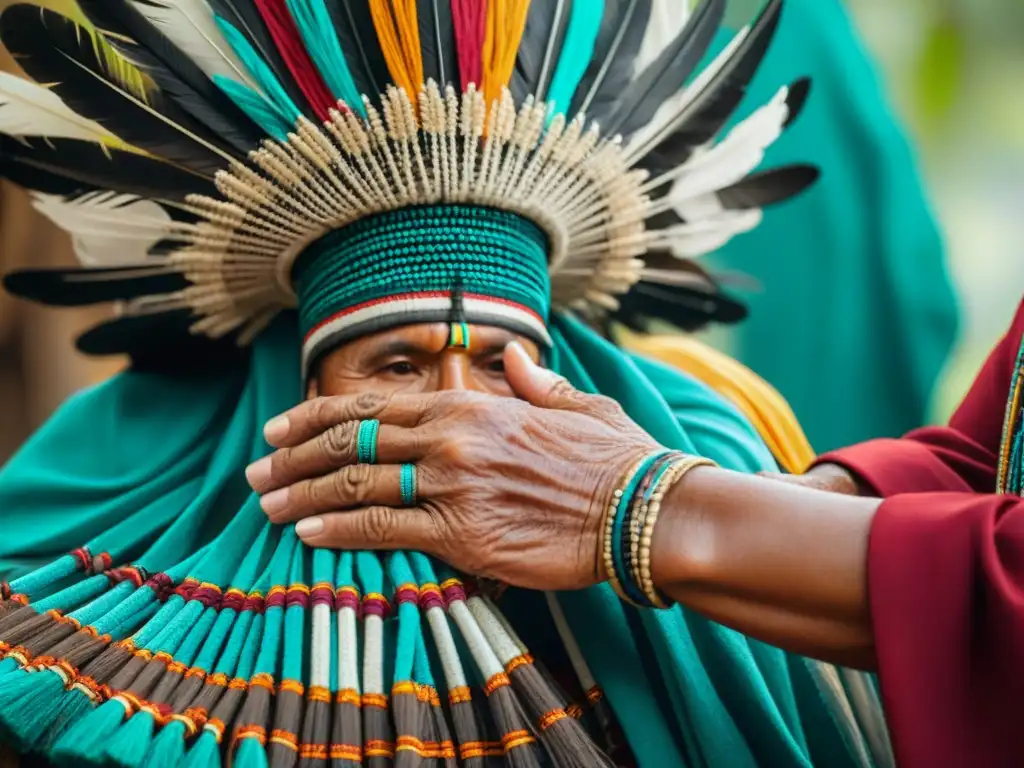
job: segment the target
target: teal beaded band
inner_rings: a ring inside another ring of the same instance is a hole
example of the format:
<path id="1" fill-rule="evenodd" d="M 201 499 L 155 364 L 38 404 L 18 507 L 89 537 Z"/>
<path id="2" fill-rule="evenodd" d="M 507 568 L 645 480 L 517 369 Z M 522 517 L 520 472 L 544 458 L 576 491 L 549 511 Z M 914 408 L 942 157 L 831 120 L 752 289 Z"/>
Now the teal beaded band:
<path id="1" fill-rule="evenodd" d="M 357 462 L 361 464 L 375 464 L 377 460 L 377 443 L 380 424 L 379 420 L 375 419 L 360 421 L 357 433 Z"/>
<path id="2" fill-rule="evenodd" d="M 400 468 L 400 491 L 402 502 L 404 506 L 412 506 L 416 504 L 417 496 L 417 478 L 415 465 L 411 464 L 403 464 Z"/>
<path id="3" fill-rule="evenodd" d="M 330 233 L 308 246 L 294 262 L 290 278 L 298 299 L 299 326 L 304 340 L 303 358 L 307 369 L 326 351 L 350 339 L 400 325 L 451 321 L 451 294 L 455 286 L 466 297 L 464 322 L 503 327 L 526 336 L 546 347 L 551 343 L 545 327 L 551 304 L 547 234 L 533 222 L 515 213 L 481 206 L 452 204 L 415 206 L 368 216 Z"/>

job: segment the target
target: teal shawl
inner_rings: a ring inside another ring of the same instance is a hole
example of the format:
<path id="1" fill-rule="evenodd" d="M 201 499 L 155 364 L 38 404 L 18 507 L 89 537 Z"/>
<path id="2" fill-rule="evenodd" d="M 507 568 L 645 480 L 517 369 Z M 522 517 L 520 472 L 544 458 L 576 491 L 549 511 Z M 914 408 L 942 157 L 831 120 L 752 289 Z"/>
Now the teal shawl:
<path id="1" fill-rule="evenodd" d="M 780 390 L 793 407 L 812 444 L 820 452 L 872 438 L 899 435 L 926 422 L 931 394 L 957 332 L 957 308 L 947 271 L 943 243 L 910 144 L 890 104 L 877 71 L 840 0 L 788 0 L 775 38 L 749 88 L 747 104 L 765 103 L 781 84 L 803 75 L 812 76 L 812 95 L 799 119 L 766 153 L 765 167 L 810 162 L 823 169 L 821 180 L 796 200 L 774 207 L 756 231 L 736 238 L 712 258 L 718 267 L 752 275 L 762 288 L 745 296 L 752 312 L 730 340 L 730 352 Z M 723 30 L 715 44 L 720 50 L 732 33 Z"/>
<path id="2" fill-rule="evenodd" d="M 276 551 L 266 543 L 279 534 L 269 530 L 242 475 L 247 462 L 270 451 L 261 434 L 262 423 L 300 399 L 295 321 L 284 316 L 257 340 L 249 368 L 221 376 L 174 379 L 129 371 L 71 398 L 0 472 L 0 509 L 4 509 L 4 531 L 0 541 L 0 574 L 25 571 L 86 543 L 93 552 L 109 551 L 116 564 L 130 560 L 152 570 L 194 574 L 192 552 L 215 552 L 203 562 L 203 578 L 243 588 L 280 582 L 286 568 L 302 575 L 302 554 L 289 528 Z M 884 763 L 884 740 L 878 733 L 876 701 L 860 707 L 834 668 L 766 646 L 684 609 L 641 611 L 622 604 L 606 585 L 558 595 L 571 628 L 642 766 L 869 766 Z M 741 414 L 702 384 L 665 366 L 627 356 L 569 316 L 551 323 L 555 346 L 550 364 L 580 389 L 614 397 L 639 424 L 664 445 L 710 457 L 723 466 L 746 472 L 774 468 L 772 457 Z M 289 638 L 302 635 L 300 611 L 284 627 L 284 676 L 302 676 L 302 648 Z M 271 673 L 278 669 L 278 636 L 255 657 L 256 629 L 238 633 L 238 653 L 244 639 L 259 670 L 269 656 Z M 35 574 L 14 582 L 15 591 L 26 591 L 40 608 L 57 588 Z M 187 641 L 174 652 L 189 664 L 201 646 Z M 154 632 L 142 631 L 149 648 L 162 648 Z M 174 612 L 167 605 L 150 624 L 163 621 Z M 258 553 L 275 551 L 269 566 Z M 535 610 L 544 610 L 540 595 L 533 595 Z M 371 561 L 356 555 L 357 570 Z M 365 571 L 380 580 L 380 568 Z"/>

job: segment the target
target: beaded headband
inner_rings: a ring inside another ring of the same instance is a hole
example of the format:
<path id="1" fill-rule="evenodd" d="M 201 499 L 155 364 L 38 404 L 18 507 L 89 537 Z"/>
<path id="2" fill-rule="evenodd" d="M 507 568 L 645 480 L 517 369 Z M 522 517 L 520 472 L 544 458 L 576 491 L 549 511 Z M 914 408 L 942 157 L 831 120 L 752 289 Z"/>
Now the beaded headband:
<path id="1" fill-rule="evenodd" d="M 18 139 L 5 148 L 4 173 L 36 192 L 36 206 L 72 234 L 84 271 L 25 272 L 8 277 L 9 290 L 43 302 L 69 304 L 118 300 L 120 317 L 99 332 L 103 352 L 143 353 L 172 326 L 196 337 L 248 343 L 280 313 L 298 307 L 310 357 L 360 331 L 437 317 L 450 287 L 439 276 L 456 269 L 474 277 L 466 289 L 467 320 L 498 322 L 545 343 L 548 312 L 574 310 L 596 319 L 619 308 L 619 298 L 639 284 L 661 287 L 662 295 L 708 287 L 708 276 L 686 264 L 760 222 L 762 206 L 793 196 L 817 177 L 807 165 L 754 173 L 766 149 L 792 120 L 806 99 L 807 81 L 797 81 L 719 140 L 717 136 L 734 111 L 778 24 L 781 2 L 775 0 L 693 79 L 722 17 L 725 0 L 706 0 L 690 17 L 652 0 L 553 4 L 523 0 L 338 3 L 310 0 L 186 3 L 87 0 L 80 3 L 93 28 L 32 4 L 11 5 L 0 18 L 0 35 L 26 72 L 46 88 L 7 75 L 0 80 L 0 131 Z M 396 258 L 389 248 L 423 234 L 409 259 Z M 398 224 L 386 214 L 420 217 L 416 226 Z"/>

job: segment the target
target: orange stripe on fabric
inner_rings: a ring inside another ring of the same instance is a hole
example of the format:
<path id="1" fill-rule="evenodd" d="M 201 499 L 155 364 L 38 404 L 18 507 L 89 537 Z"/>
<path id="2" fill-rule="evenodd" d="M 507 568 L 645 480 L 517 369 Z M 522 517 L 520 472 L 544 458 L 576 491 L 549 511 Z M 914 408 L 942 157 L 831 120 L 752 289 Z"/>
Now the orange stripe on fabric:
<path id="1" fill-rule="evenodd" d="M 335 744 L 330 744 L 329 757 L 333 760 L 348 760 L 356 762 L 361 762 L 363 754 L 362 745 Z"/>
<path id="2" fill-rule="evenodd" d="M 362 695 L 362 705 L 364 706 L 375 707 L 385 709 L 388 707 L 387 696 L 383 694 L 366 693 Z"/>
<path id="3" fill-rule="evenodd" d="M 467 702 L 471 701 L 471 692 L 468 686 L 459 686 L 450 690 L 448 695 L 449 697 L 449 702 L 454 705 L 455 704 Z"/>
<path id="4" fill-rule="evenodd" d="M 243 739 L 252 738 L 257 739 L 261 745 L 266 745 L 266 732 L 264 728 L 260 726 L 252 725 L 238 729 L 235 733 L 233 741 L 237 742 Z"/>
<path id="5" fill-rule="evenodd" d="M 505 750 L 501 743 L 489 741 L 483 742 L 481 741 L 463 742 L 459 748 L 460 756 L 463 761 L 473 758 L 480 757 L 499 757 L 504 756 Z"/>
<path id="6" fill-rule="evenodd" d="M 308 701 L 318 701 L 330 704 L 332 698 L 331 693 L 326 687 L 312 686 L 308 690 L 306 695 Z"/>
<path id="7" fill-rule="evenodd" d="M 524 665 L 532 665 L 534 661 L 533 657 L 529 654 L 523 654 L 513 658 L 505 665 L 506 672 L 510 674 L 517 668 Z"/>
<path id="8" fill-rule="evenodd" d="M 360 693 L 354 689 L 342 689 L 336 693 L 336 703 L 345 703 L 357 706 L 361 706 L 362 702 Z"/>
<path id="9" fill-rule="evenodd" d="M 251 686 L 266 688 L 272 692 L 274 691 L 274 680 L 272 676 L 266 673 L 258 673 L 249 681 L 248 685 Z M 234 687 L 234 681 L 232 681 L 232 687 Z"/>
<path id="10" fill-rule="evenodd" d="M 271 733 L 270 742 L 280 744 L 298 752 L 298 740 L 297 735 L 282 729 L 274 729 Z"/>
<path id="11" fill-rule="evenodd" d="M 550 711 L 541 716 L 538 721 L 538 726 L 542 731 L 550 727 L 556 723 L 568 717 L 565 710 L 561 708 Z"/>
<path id="12" fill-rule="evenodd" d="M 535 743 L 535 739 L 525 730 L 518 730 L 502 735 L 501 742 L 506 752 L 516 747 L 532 743 Z"/>
<path id="13" fill-rule="evenodd" d="M 329 756 L 327 744 L 302 744 L 299 749 L 299 754 L 300 758 L 322 760 L 327 760 Z"/>
<path id="14" fill-rule="evenodd" d="M 300 696 L 303 696 L 305 692 L 305 688 L 301 682 L 294 680 L 283 680 L 279 686 L 279 691 L 282 692 L 288 691 L 296 694 Z"/>
<path id="15" fill-rule="evenodd" d="M 397 741 L 396 752 L 411 751 L 426 759 L 446 759 L 455 757 L 454 745 L 450 741 L 440 742 L 426 742 L 411 736 L 401 736 Z"/>
<path id="16" fill-rule="evenodd" d="M 394 746 L 392 742 L 381 740 L 369 740 L 364 743 L 363 753 L 365 757 L 394 757 Z"/>
<path id="17" fill-rule="evenodd" d="M 501 687 L 508 686 L 510 683 L 509 679 L 505 673 L 497 673 L 487 680 L 483 688 L 485 694 L 489 695 L 499 688 Z"/>

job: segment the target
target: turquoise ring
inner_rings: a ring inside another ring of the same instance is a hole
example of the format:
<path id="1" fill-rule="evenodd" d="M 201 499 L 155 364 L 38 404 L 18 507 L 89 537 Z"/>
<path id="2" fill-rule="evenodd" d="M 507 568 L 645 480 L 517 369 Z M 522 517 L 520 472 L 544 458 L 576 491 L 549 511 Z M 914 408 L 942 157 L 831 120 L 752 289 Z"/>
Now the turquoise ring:
<path id="1" fill-rule="evenodd" d="M 417 499 L 417 484 L 416 467 L 412 464 L 403 464 L 400 468 L 400 490 L 402 502 L 404 506 L 415 506 Z"/>
<path id="2" fill-rule="evenodd" d="M 361 464 L 375 464 L 377 460 L 377 443 L 380 424 L 379 420 L 373 419 L 371 420 L 363 420 L 359 422 L 357 434 L 357 462 Z"/>

